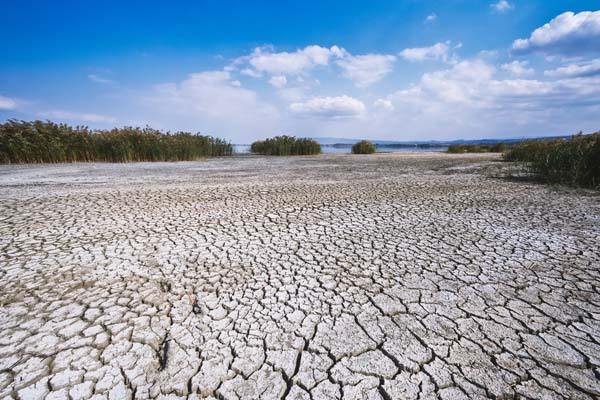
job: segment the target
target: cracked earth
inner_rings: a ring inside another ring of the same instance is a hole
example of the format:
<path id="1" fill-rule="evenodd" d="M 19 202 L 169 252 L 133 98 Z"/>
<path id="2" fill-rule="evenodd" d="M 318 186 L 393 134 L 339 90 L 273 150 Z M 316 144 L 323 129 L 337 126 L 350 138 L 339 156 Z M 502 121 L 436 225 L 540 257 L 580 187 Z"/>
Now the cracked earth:
<path id="1" fill-rule="evenodd" d="M 0 398 L 41 399 L 199 399 L 465 399 L 470 398 L 585 399 L 600 398 L 600 198 L 595 194 L 494 178 L 487 172 L 499 167 L 498 156 L 408 153 L 367 156 L 335 155 L 287 158 L 240 157 L 187 163 L 85 164 L 25 166 L 0 166 Z"/>

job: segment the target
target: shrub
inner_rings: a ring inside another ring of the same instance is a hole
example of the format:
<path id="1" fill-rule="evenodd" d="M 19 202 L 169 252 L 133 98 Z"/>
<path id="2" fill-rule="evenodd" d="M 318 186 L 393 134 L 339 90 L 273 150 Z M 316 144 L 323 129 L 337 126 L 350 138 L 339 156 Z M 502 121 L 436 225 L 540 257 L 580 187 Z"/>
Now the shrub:
<path id="1" fill-rule="evenodd" d="M 376 148 L 374 144 L 373 143 L 369 141 L 364 140 L 354 144 L 352 147 L 352 153 L 355 154 L 372 154 L 376 152 Z"/>
<path id="2" fill-rule="evenodd" d="M 311 139 L 305 138 L 298 138 L 291 136 L 282 135 L 260 141 L 256 141 L 251 144 L 251 152 L 264 155 L 284 156 L 295 155 L 313 155 L 321 153 L 321 147 L 319 143 Z"/>
<path id="3" fill-rule="evenodd" d="M 504 153 L 504 160 L 523 162 L 529 172 L 548 182 L 595 188 L 600 188 L 600 132 L 589 135 L 578 134 L 569 139 L 537 140 L 526 141 L 515 146 Z"/>
<path id="4" fill-rule="evenodd" d="M 45 163 L 68 162 L 92 162 L 173 161 L 194 160 L 202 157 L 232 155 L 232 146 L 228 142 L 216 138 L 183 132 L 165 133 L 148 127 L 144 128 L 125 127 L 108 131 L 104 130 L 91 130 L 86 127 L 74 127 L 64 124 L 58 124 L 48 121 L 36 121 L 30 122 L 11 120 L 0 125 L 0 163 Z"/>

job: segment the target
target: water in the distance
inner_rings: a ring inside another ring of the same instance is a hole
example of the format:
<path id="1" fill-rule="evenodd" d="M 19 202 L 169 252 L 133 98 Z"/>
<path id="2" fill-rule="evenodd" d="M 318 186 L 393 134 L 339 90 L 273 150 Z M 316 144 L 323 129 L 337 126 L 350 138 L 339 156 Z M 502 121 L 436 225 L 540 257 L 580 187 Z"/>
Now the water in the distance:
<path id="1" fill-rule="evenodd" d="M 376 146 L 378 152 L 382 153 L 389 152 L 402 152 L 415 151 L 422 152 L 441 151 L 445 151 L 449 148 L 446 146 L 425 147 L 411 146 L 410 147 L 404 146 L 392 146 L 388 145 L 386 146 Z M 321 148 L 322 153 L 351 153 L 351 146 L 342 146 L 322 145 Z M 233 144 L 233 148 L 234 154 L 250 154 L 250 145 L 244 144 Z"/>

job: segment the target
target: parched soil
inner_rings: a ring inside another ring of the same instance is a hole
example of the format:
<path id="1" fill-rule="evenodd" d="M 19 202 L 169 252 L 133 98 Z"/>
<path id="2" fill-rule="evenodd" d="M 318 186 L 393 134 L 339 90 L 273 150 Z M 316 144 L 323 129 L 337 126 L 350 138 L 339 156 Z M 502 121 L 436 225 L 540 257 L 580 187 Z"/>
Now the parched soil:
<path id="1" fill-rule="evenodd" d="M 452 399 L 475 398 L 587 399 L 600 398 L 600 197 L 594 193 L 495 178 L 500 167 L 499 156 L 405 153 L 364 156 L 334 155 L 283 158 L 239 157 L 180 163 L 91 164 L 20 166 L 0 166 L 0 398 L 43 399 L 211 398 L 222 399 Z"/>

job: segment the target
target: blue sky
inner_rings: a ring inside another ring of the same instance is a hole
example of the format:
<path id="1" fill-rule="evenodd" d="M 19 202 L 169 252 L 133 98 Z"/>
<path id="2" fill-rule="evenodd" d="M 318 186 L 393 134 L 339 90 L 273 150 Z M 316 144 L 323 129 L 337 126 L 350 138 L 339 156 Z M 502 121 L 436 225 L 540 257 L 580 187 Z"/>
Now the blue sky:
<path id="1" fill-rule="evenodd" d="M 404 140 L 541 136 L 600 130 L 600 7 L 598 1 L 487 0 L 397 1 L 187 1 L 174 2 L 154 1 L 48 1 L 4 0 L 0 6 L 3 22 L 0 26 L 0 119 L 45 119 L 100 128 L 128 125 L 148 125 L 169 131 L 184 130 L 210 134 L 242 143 L 277 134 Z"/>

